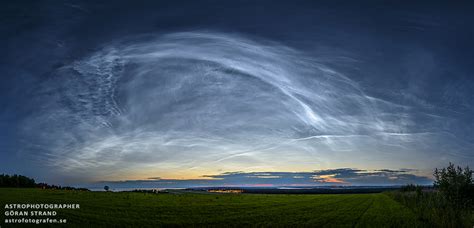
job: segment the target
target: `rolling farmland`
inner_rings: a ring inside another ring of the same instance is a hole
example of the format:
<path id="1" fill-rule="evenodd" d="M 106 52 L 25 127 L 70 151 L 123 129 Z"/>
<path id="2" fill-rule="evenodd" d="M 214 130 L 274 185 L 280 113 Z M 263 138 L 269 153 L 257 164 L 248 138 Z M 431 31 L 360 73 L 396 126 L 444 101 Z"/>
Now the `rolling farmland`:
<path id="1" fill-rule="evenodd" d="M 58 209 L 55 218 L 67 218 L 67 225 L 80 225 L 101 226 L 115 224 L 126 226 L 195 225 L 199 226 L 244 225 L 261 225 L 265 226 L 280 225 L 299 225 L 333 227 L 390 227 L 397 226 L 422 227 L 427 225 L 421 223 L 412 211 L 393 200 L 385 194 L 330 194 L 316 195 L 252 194 L 198 194 L 181 192 L 166 194 L 134 193 L 130 192 L 94 192 L 28 189 L 0 189 L 0 203 L 6 212 L 5 204 L 38 203 L 79 204 L 81 209 Z M 18 216 L 7 216 L 2 212 L 2 225 L 6 218 L 21 218 Z"/>

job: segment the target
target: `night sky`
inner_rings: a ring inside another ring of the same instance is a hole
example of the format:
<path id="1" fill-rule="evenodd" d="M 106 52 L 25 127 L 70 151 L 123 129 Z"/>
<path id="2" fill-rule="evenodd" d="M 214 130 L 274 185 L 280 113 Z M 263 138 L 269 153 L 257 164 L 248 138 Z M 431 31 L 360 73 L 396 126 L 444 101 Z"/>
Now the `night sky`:
<path id="1" fill-rule="evenodd" d="M 99 181 L 107 181 L 118 186 L 177 187 L 220 185 L 270 186 L 353 185 L 430 184 L 433 169 L 451 163 L 474 167 L 474 6 L 468 2 L 396 1 L 171 1 L 10 1 L 2 4 L 0 22 L 2 54 L 0 58 L 0 173 L 21 174 L 54 184 L 85 185 Z"/>

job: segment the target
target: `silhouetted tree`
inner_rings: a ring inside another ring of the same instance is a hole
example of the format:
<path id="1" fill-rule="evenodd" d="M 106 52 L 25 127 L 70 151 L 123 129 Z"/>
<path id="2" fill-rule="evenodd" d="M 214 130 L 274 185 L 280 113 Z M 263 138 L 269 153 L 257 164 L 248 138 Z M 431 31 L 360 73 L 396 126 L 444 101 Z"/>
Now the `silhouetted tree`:
<path id="1" fill-rule="evenodd" d="M 107 191 L 109 191 L 109 186 L 104 186 L 104 190 Z"/>
<path id="2" fill-rule="evenodd" d="M 464 168 L 464 169 L 458 166 L 456 168 L 453 163 L 449 163 L 449 166 L 440 170 L 435 169 L 434 174 L 435 180 L 434 185 L 448 200 L 456 205 L 460 206 L 464 206 L 471 205 L 474 201 L 474 195 L 473 171 L 468 167 Z"/>

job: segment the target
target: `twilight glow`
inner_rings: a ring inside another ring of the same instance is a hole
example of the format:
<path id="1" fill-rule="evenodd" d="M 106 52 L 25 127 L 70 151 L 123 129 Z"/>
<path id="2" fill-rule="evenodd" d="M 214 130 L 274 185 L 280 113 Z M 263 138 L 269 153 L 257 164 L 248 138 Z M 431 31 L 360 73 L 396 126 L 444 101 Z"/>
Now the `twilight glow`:
<path id="1" fill-rule="evenodd" d="M 4 60 L 11 64 L 2 65 L 2 103 L 7 107 L 0 112 L 1 125 L 6 129 L 16 129 L 0 135 L 4 171 L 29 173 L 37 178 L 64 183 L 86 183 L 96 181 L 127 181 L 137 185 L 177 187 L 212 185 L 302 185 L 346 184 L 371 185 L 415 183 L 429 184 L 432 169 L 451 161 L 461 165 L 474 165 L 474 116 L 472 67 L 465 58 L 457 62 L 467 49 L 442 50 L 436 42 L 423 44 L 419 38 L 423 33 L 440 34 L 446 25 L 440 21 L 416 21 L 418 28 L 398 31 L 397 26 L 408 26 L 403 20 L 386 22 L 385 33 L 375 34 L 357 26 L 348 35 L 336 29 L 345 29 L 343 22 L 326 18 L 328 24 L 335 23 L 335 28 L 322 25 L 316 32 L 292 31 L 299 36 L 280 38 L 264 32 L 255 34 L 236 27 L 230 31 L 214 26 L 190 26 L 186 29 L 164 28 L 154 32 L 152 27 L 124 34 L 107 28 L 113 35 L 105 35 L 92 44 L 67 37 L 64 25 L 43 25 L 37 30 L 24 32 L 56 37 L 52 54 L 46 54 L 45 45 L 25 48 L 19 58 Z M 101 10 L 84 4 L 77 8 L 90 13 L 76 13 L 87 18 Z M 57 34 L 45 33 L 48 27 L 57 28 Z M 21 51 L 9 48 L 10 58 Z M 472 35 L 472 28 L 457 25 Z M 397 38 L 392 45 L 386 41 L 387 37 Z M 10 43 L 27 42 L 17 38 Z M 458 39 L 429 36 L 433 39 Z M 79 50 L 74 43 L 87 47 Z M 338 47 L 332 42 L 347 43 Z M 130 28 L 139 21 L 131 20 Z M 333 32 L 331 40 L 326 36 Z M 34 51 L 44 54 L 35 56 Z M 352 45 L 363 45 L 364 49 Z"/>

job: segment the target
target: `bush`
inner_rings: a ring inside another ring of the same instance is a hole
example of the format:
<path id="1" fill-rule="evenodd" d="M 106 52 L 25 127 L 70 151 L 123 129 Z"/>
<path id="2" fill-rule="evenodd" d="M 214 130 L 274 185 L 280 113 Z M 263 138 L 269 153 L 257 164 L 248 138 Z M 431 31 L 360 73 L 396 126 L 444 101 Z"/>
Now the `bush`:
<path id="1" fill-rule="evenodd" d="M 473 172 L 469 167 L 464 168 L 464 169 L 458 166 L 456 167 L 450 162 L 448 168 L 442 168 L 441 170 L 435 169 L 434 174 L 435 179 L 434 186 L 446 199 L 457 207 L 471 207 L 474 201 L 473 196 L 474 189 L 474 185 L 472 176 Z"/>
<path id="2" fill-rule="evenodd" d="M 420 193 L 422 191 L 423 187 L 418 185 L 408 184 L 409 185 L 405 185 L 400 188 L 400 191 L 403 192 L 415 192 Z"/>
<path id="3" fill-rule="evenodd" d="M 435 180 L 434 185 L 435 191 L 430 188 L 423 188 L 411 184 L 401 187 L 399 191 L 394 191 L 385 193 L 394 199 L 411 209 L 416 213 L 420 220 L 426 223 L 431 227 L 473 227 L 474 223 L 473 204 L 473 195 L 474 191 L 473 184 L 472 171 L 468 168 L 455 167 L 451 162 L 449 166 L 440 170 L 435 169 L 434 174 Z"/>
<path id="4" fill-rule="evenodd" d="M 418 193 L 414 192 L 409 192 L 394 191 L 390 192 L 386 192 L 387 195 L 409 208 L 417 215 L 419 219 L 429 227 L 473 227 L 474 223 L 472 216 L 472 211 L 467 209 L 461 209 L 457 208 L 439 192 L 435 192 L 431 191 Z"/>

